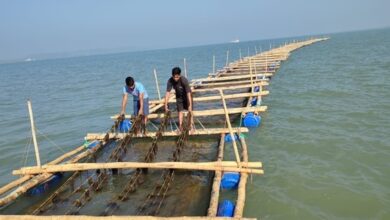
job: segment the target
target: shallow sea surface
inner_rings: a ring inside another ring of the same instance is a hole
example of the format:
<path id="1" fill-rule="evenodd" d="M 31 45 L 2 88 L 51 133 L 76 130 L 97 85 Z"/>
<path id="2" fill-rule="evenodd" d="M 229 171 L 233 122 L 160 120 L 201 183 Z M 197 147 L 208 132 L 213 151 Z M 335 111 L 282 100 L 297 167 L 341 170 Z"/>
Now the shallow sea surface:
<path id="1" fill-rule="evenodd" d="M 390 29 L 330 34 L 331 39 L 295 51 L 274 76 L 269 87 L 270 93 L 262 102 L 270 108 L 262 116 L 262 126 L 251 130 L 247 137 L 251 161 L 263 161 L 265 176 L 255 176 L 248 182 L 245 216 L 266 219 L 390 219 L 390 34 Z M 30 141 L 31 135 L 26 103 L 28 97 L 32 100 L 42 161 L 47 162 L 82 144 L 84 135 L 91 132 L 104 132 L 113 124 L 109 117 L 120 111 L 121 91 L 126 75 L 132 75 L 138 80 L 144 83 L 151 97 L 157 97 L 152 69 L 157 69 L 161 88 L 163 92 L 172 66 L 183 66 L 183 57 L 187 62 L 187 69 L 190 79 L 205 77 L 212 71 L 212 58 L 215 54 L 218 69 L 225 65 L 227 49 L 230 61 L 238 59 L 240 47 L 242 56 L 255 53 L 255 46 L 258 51 L 268 49 L 293 39 L 278 39 L 172 49 L 79 57 L 18 63 L 0 64 L 0 186 L 13 179 L 11 171 L 21 166 L 34 164 L 35 160 Z"/>

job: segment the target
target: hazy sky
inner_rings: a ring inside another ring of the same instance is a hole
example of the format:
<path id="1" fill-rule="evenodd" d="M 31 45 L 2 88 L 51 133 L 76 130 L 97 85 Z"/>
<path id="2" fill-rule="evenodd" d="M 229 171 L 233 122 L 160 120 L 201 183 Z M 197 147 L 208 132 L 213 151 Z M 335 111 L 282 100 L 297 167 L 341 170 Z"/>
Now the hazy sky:
<path id="1" fill-rule="evenodd" d="M 0 0 L 0 60 L 8 60 L 24 58 L 40 54 L 61 53 L 97 49 L 106 49 L 125 48 L 131 50 L 177 47 L 228 42 L 238 37 L 241 41 L 284 37 L 300 35 L 347 31 L 352 30 L 377 28 L 390 26 L 390 0 L 266 0 L 243 0 L 239 1 L 225 0 L 196 0 L 188 1 L 182 0 L 128 1 L 116 0 L 107 1 L 75 0 Z"/>

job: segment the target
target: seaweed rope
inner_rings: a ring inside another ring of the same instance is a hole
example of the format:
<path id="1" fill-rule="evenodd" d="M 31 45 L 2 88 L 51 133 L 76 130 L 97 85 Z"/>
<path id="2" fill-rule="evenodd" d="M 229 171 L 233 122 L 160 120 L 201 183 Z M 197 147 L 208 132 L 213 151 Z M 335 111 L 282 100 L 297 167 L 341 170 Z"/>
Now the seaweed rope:
<path id="1" fill-rule="evenodd" d="M 148 150 L 144 158 L 144 162 L 151 162 L 154 160 L 158 150 L 158 142 L 161 137 L 162 137 L 163 133 L 167 127 L 168 123 L 168 119 L 170 119 L 170 111 L 168 111 L 159 127 L 156 133 L 156 135 L 152 143 L 152 145 Z M 142 180 L 140 181 L 139 179 L 142 175 L 147 173 L 147 169 L 142 169 L 138 168 L 132 176 L 131 176 L 129 181 L 122 191 L 119 195 L 115 196 L 119 201 L 124 201 L 128 199 L 128 194 L 136 191 L 137 186 L 141 184 Z M 119 207 L 119 206 L 116 201 L 112 201 L 107 204 L 107 207 L 101 215 L 113 215 L 113 214 Z"/>
<path id="2" fill-rule="evenodd" d="M 61 200 L 57 197 L 63 192 L 66 190 L 67 186 L 71 184 L 76 178 L 78 176 L 82 173 L 78 171 L 74 173 L 60 186 L 60 187 L 39 206 L 33 211 L 32 212 L 33 215 L 38 215 L 49 209 L 53 204 L 59 200 Z M 107 143 L 109 139 L 109 133 L 116 133 L 120 122 L 122 122 L 124 118 L 125 117 L 121 116 L 117 118 L 117 119 L 111 127 L 107 132 L 104 139 L 104 142 Z M 89 184 L 93 184 L 92 178 L 97 174 L 91 174 L 85 181 L 81 183 L 79 187 L 78 187 L 70 193 L 67 197 L 68 198 L 75 194 L 76 193 L 81 191 L 82 190 L 82 186 L 86 184 L 88 182 Z M 87 159 L 87 161 L 93 158 L 96 162 L 96 155 L 97 151 L 94 151 Z M 63 200 L 67 200 L 65 199 L 60 199 Z M 99 143 L 102 144 L 102 142 Z"/>
<path id="3" fill-rule="evenodd" d="M 147 213 L 147 215 L 157 215 L 162 205 L 168 191 L 174 179 L 175 169 L 170 169 L 168 170 L 164 170 L 160 178 L 160 183 L 158 182 L 155 186 L 152 193 L 149 193 L 146 198 L 146 199 L 142 205 L 138 207 L 138 211 L 137 216 L 142 214 Z M 187 116 L 183 121 L 183 129 L 176 143 L 175 149 L 172 155 L 173 156 L 172 160 L 176 162 L 176 161 L 180 161 L 181 152 L 188 138 L 189 130 L 189 122 L 191 118 L 191 112 L 189 112 Z M 152 208 L 155 207 L 155 209 L 149 212 L 145 212 L 147 208 Z"/>
<path id="4" fill-rule="evenodd" d="M 93 191 L 97 192 L 101 190 L 105 181 L 107 180 L 108 175 L 107 170 L 103 169 L 102 170 L 98 169 L 96 171 L 98 175 L 95 181 L 93 179 L 89 182 L 92 182 L 87 189 L 85 189 L 80 197 L 72 202 L 73 206 L 64 214 L 68 215 L 77 215 L 82 207 L 91 200 L 91 192 Z M 106 162 L 114 161 L 118 162 L 122 160 L 121 156 L 127 152 L 127 148 L 126 146 L 130 144 L 133 136 L 137 134 L 139 130 L 145 131 L 145 126 L 141 126 L 141 122 L 144 116 L 139 114 L 134 121 L 131 128 L 125 137 L 124 137 L 119 146 L 114 149 L 111 153 L 108 159 Z M 111 169 L 113 175 L 118 171 L 116 169 Z"/>

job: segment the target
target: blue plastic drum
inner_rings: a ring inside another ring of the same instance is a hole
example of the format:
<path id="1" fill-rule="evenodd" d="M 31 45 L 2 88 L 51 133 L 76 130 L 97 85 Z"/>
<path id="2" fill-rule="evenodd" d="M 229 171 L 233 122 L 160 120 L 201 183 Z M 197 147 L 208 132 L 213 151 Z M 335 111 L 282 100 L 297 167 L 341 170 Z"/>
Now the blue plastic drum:
<path id="1" fill-rule="evenodd" d="M 237 140 L 238 140 L 238 135 L 236 134 L 235 133 L 233 138 L 230 134 L 226 134 L 225 137 L 225 142 L 228 143 L 232 142 L 234 140 L 232 139 Z"/>
<path id="2" fill-rule="evenodd" d="M 230 200 L 224 200 L 223 202 L 219 203 L 218 207 L 217 216 L 222 217 L 232 217 L 234 216 L 234 212 L 235 206 Z"/>
<path id="3" fill-rule="evenodd" d="M 253 114 L 255 113 L 250 112 L 246 114 L 243 120 L 243 125 L 246 127 L 259 127 L 261 123 L 261 117 L 258 115 Z"/>
<path id="4" fill-rule="evenodd" d="M 118 130 L 123 133 L 129 132 L 130 129 L 132 124 L 130 120 L 128 119 L 126 119 L 121 122 L 120 123 L 118 127 Z"/>
<path id="5" fill-rule="evenodd" d="M 237 189 L 240 179 L 240 174 L 236 172 L 225 172 L 222 177 L 221 182 L 221 188 L 224 189 Z"/>

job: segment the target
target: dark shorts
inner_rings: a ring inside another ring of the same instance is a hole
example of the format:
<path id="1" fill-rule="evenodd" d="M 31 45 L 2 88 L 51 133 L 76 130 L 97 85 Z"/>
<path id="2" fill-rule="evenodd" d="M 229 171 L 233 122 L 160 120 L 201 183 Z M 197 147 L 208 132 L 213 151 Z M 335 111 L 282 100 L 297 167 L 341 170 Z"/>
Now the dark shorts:
<path id="1" fill-rule="evenodd" d="M 189 103 L 187 99 L 178 98 L 176 99 L 177 111 L 180 112 L 185 110 L 188 111 Z"/>
<path id="2" fill-rule="evenodd" d="M 149 100 L 148 98 L 144 98 L 143 101 L 143 112 L 145 116 L 149 115 Z M 139 111 L 140 106 L 140 102 L 139 100 L 137 101 L 133 101 L 134 116 L 137 116 Z"/>

